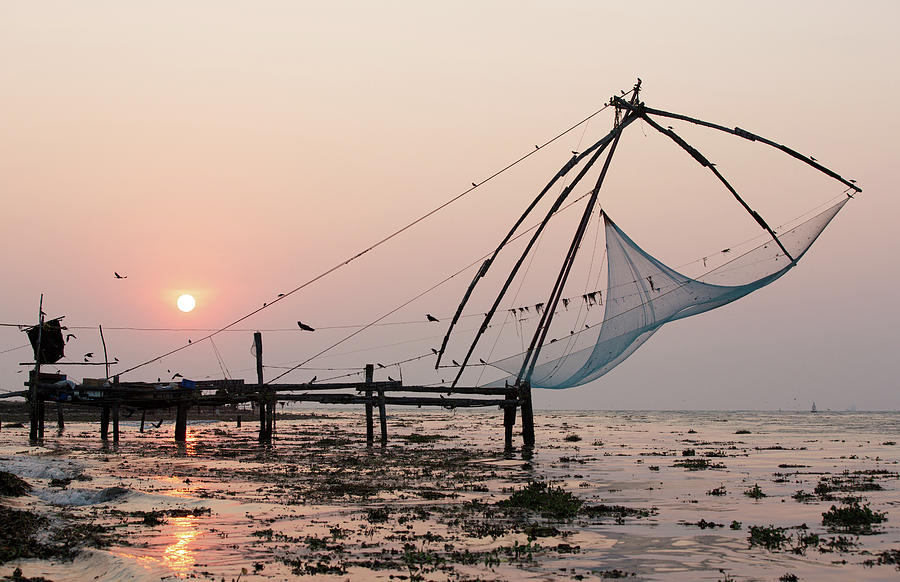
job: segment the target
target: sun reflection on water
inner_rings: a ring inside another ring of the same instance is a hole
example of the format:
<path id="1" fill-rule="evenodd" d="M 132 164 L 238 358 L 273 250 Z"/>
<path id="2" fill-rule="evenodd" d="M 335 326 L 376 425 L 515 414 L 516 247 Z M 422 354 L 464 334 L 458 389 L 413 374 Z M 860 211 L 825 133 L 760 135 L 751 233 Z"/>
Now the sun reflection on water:
<path id="1" fill-rule="evenodd" d="M 199 534 L 197 526 L 197 518 L 193 516 L 171 518 L 171 522 L 174 527 L 173 533 L 174 537 L 174 542 L 165 548 L 162 562 L 177 574 L 184 574 L 195 564 L 195 556 L 191 544 Z"/>

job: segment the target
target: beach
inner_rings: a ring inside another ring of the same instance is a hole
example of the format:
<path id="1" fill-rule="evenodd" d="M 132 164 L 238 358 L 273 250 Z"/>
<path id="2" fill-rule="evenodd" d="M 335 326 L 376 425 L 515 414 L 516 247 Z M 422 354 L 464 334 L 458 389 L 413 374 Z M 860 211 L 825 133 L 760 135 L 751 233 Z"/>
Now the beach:
<path id="1" fill-rule="evenodd" d="M 240 429 L 232 416 L 189 423 L 187 444 L 175 445 L 171 418 L 139 434 L 136 420 L 126 419 L 118 446 L 101 444 L 96 423 L 70 421 L 60 435 L 50 421 L 43 446 L 28 446 L 26 429 L 4 425 L 0 431 L 0 469 L 22 478 L 32 489 L 22 496 L 0 498 L 4 507 L 45 517 L 44 525 L 20 536 L 48 549 L 43 556 L 11 559 L 0 565 L 0 574 L 63 580 L 150 580 L 192 578 L 215 580 L 288 580 L 307 575 L 327 580 L 545 580 L 626 578 L 640 580 L 886 580 L 898 577 L 900 530 L 897 526 L 900 414 L 887 412 L 669 412 L 537 411 L 535 450 L 504 452 L 501 417 L 497 412 L 388 411 L 389 446 L 367 449 L 362 411 L 324 407 L 287 407 L 277 421 L 274 445 L 260 445 L 248 411 Z M 63 527 L 69 537 L 52 536 Z M 69 544 L 67 556 L 57 546 Z"/>

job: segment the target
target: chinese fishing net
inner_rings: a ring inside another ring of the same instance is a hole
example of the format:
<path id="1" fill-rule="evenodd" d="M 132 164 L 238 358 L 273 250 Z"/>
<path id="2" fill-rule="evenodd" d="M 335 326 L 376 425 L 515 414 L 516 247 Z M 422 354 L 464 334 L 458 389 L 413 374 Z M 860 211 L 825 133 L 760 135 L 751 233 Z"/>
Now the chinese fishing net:
<path id="1" fill-rule="evenodd" d="M 599 300 L 605 310 L 601 322 L 552 340 L 543 346 L 531 378 L 531 385 L 536 388 L 561 389 L 582 385 L 601 377 L 623 361 L 644 343 L 665 323 L 706 312 L 734 301 L 777 280 L 794 266 L 849 199 L 844 200 L 778 236 L 778 239 L 794 260 L 790 259 L 772 239 L 696 278 L 690 278 L 665 265 L 640 248 L 607 215 L 603 214 L 607 251 L 607 288 L 588 295 L 593 302 Z M 525 353 L 491 362 L 490 364 L 512 375 L 492 383 L 499 386 L 513 382 L 520 371 Z"/>

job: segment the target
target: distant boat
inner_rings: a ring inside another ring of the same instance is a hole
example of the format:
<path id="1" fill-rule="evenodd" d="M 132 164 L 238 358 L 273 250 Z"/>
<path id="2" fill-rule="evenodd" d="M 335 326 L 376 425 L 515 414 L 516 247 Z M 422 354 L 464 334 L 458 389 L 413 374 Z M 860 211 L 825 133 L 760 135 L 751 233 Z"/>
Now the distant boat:
<path id="1" fill-rule="evenodd" d="M 815 402 L 813 402 L 812 405 L 811 409 L 811 413 L 817 413 L 817 408 Z"/>

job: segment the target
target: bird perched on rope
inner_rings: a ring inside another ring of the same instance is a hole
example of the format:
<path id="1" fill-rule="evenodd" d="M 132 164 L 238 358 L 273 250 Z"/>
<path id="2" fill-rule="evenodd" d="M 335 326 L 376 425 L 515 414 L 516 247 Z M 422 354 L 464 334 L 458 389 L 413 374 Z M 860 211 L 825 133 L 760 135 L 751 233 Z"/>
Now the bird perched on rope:
<path id="1" fill-rule="evenodd" d="M 305 331 L 314 332 L 315 330 L 314 328 L 308 325 L 301 322 L 302 321 L 297 321 L 297 324 L 300 330 Z"/>
<path id="2" fill-rule="evenodd" d="M 439 322 L 439 319 L 430 314 L 426 314 L 427 321 L 432 322 Z"/>
<path id="3" fill-rule="evenodd" d="M 114 275 L 116 279 L 126 279 L 127 277 L 127 275 L 120 275 L 119 273 L 115 272 L 114 271 Z"/>

